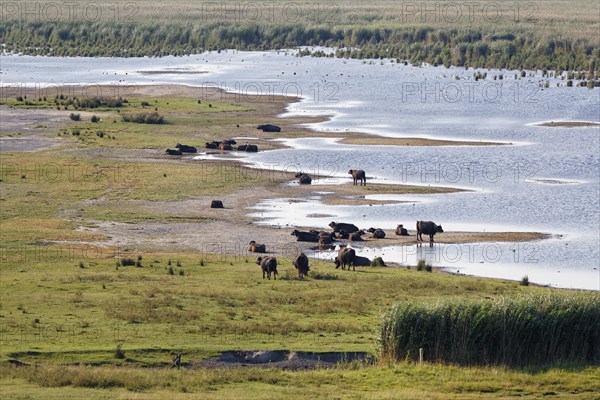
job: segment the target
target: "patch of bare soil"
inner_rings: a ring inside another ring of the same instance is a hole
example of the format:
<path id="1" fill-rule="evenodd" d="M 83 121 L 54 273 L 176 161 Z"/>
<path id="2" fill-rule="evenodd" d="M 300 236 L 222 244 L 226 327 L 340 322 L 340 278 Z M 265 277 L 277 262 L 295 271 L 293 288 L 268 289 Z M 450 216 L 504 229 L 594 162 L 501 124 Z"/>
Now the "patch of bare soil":
<path id="1" fill-rule="evenodd" d="M 549 122 L 545 122 L 537 125 L 535 126 L 552 127 L 591 127 L 600 126 L 600 123 L 595 122 L 579 121 L 558 121 L 556 122 L 553 121 Z"/>

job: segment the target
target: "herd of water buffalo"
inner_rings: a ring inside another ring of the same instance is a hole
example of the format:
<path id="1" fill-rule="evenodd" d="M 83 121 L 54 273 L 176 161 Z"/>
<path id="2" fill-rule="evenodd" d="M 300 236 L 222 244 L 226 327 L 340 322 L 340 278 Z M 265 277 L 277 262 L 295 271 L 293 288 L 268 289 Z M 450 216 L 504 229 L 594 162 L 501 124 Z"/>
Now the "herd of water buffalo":
<path id="1" fill-rule="evenodd" d="M 351 241 L 363 241 L 362 236 L 369 232 L 373 238 L 380 239 L 385 238 L 385 232 L 379 228 L 371 228 L 366 231 L 359 229 L 355 224 L 330 222 L 329 226 L 334 230 L 331 232 L 311 230 L 306 232 L 295 230 L 290 233 L 296 237 L 298 241 L 318 243 L 320 248 L 333 244 L 335 240 L 343 239 Z M 368 258 L 356 255 L 356 250 L 347 244 L 339 245 L 338 253 L 334 260 L 336 269 L 340 268 L 350 270 L 350 266 L 354 271 L 356 266 L 368 266 L 373 264 Z M 423 241 L 422 234 L 428 235 L 432 246 L 435 234 L 444 232 L 442 226 L 430 221 L 417 221 L 416 226 L 417 241 Z M 257 264 L 261 266 L 264 278 L 271 279 L 272 274 L 275 280 L 277 275 L 277 261 L 275 257 L 267 256 L 257 258 Z M 298 272 L 299 277 L 307 276 L 309 270 L 308 257 L 302 252 L 294 261 L 294 266 Z M 249 252 L 267 253 L 266 244 L 258 244 L 254 241 L 250 241 Z M 408 232 L 401 223 L 395 230 L 395 234 L 399 236 L 409 236 Z M 378 258 L 378 265 L 385 265 L 382 259 Z"/>
<path id="2" fill-rule="evenodd" d="M 238 143 L 232 139 L 226 139 L 228 140 L 218 141 L 206 142 L 204 147 L 207 149 L 215 149 L 223 151 L 231 151 L 233 150 L 249 152 L 258 152 L 258 145 L 248 144 L 240 145 L 236 148 L 233 147 Z M 196 154 L 198 150 L 196 147 L 177 143 L 174 150 L 169 148 L 165 150 L 165 154 L 175 156 L 180 156 L 186 153 Z M 261 124 L 255 128 L 264 132 L 280 132 L 281 128 L 278 126 L 270 124 Z"/>

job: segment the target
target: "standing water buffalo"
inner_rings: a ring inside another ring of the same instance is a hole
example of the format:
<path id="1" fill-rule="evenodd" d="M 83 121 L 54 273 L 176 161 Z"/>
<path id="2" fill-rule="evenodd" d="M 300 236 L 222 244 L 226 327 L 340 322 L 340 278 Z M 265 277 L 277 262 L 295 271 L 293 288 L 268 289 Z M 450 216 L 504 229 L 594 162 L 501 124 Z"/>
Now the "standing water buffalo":
<path id="1" fill-rule="evenodd" d="M 428 234 L 432 245 L 434 241 L 434 235 L 439 232 L 440 233 L 444 232 L 441 225 L 437 225 L 431 221 L 417 221 L 416 225 L 417 235 L 417 240 L 422 242 L 422 234 Z"/>
<path id="2" fill-rule="evenodd" d="M 257 125 L 257 129 L 261 130 L 264 132 L 280 132 L 281 130 L 281 128 L 279 126 L 268 124 Z"/>
<path id="3" fill-rule="evenodd" d="M 298 256 L 297 256 L 294 262 L 294 267 L 297 269 L 298 273 L 300 279 L 304 276 L 308 276 L 309 266 L 309 261 L 307 257 L 304 253 L 302 253 Z"/>
<path id="4" fill-rule="evenodd" d="M 340 246 L 337 257 L 334 260 L 335 265 L 337 270 L 341 266 L 343 271 L 347 265 L 349 271 L 351 265 L 355 271 L 355 267 L 354 260 L 355 262 L 356 253 L 354 249 L 346 246 Z"/>
<path id="5" fill-rule="evenodd" d="M 264 253 L 266 252 L 266 248 L 265 244 L 258 244 L 254 241 L 251 241 L 249 244 L 249 251 L 251 252 L 260 253 Z"/>
<path id="6" fill-rule="evenodd" d="M 307 174 L 300 172 L 298 173 L 296 173 L 294 177 L 299 178 L 299 184 L 304 185 L 306 185 L 311 184 L 312 180 L 312 178 Z"/>
<path id="7" fill-rule="evenodd" d="M 329 225 L 334 231 L 335 232 L 339 232 L 342 230 L 346 231 L 347 233 L 351 233 L 356 232 L 360 229 L 358 227 L 352 224 L 331 222 Z"/>
<path id="8" fill-rule="evenodd" d="M 353 179 L 353 185 L 357 185 L 358 181 L 360 181 L 361 182 L 361 186 L 366 186 L 366 175 L 364 170 L 355 170 L 351 169 L 348 173 L 352 175 Z"/>
<path id="9" fill-rule="evenodd" d="M 396 229 L 395 232 L 396 235 L 401 236 L 408 236 L 408 231 L 404 228 L 402 224 L 399 224 Z"/>
<path id="10" fill-rule="evenodd" d="M 275 257 L 258 257 L 256 263 L 261 266 L 263 274 L 263 280 L 266 275 L 269 280 L 271 279 L 271 275 L 272 273 L 275 280 L 278 274 L 277 269 L 277 261 Z"/>

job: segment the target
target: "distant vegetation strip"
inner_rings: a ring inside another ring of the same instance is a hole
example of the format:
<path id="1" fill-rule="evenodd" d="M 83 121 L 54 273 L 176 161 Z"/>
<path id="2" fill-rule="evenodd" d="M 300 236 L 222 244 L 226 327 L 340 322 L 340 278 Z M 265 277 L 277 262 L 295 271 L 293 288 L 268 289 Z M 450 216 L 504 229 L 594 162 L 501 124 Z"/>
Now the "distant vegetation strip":
<path id="1" fill-rule="evenodd" d="M 251 50 L 265 50 L 291 48 L 297 46 L 323 46 L 337 48 L 336 57 L 363 59 L 389 58 L 416 64 L 425 62 L 436 65 L 518 69 L 543 69 L 563 71 L 589 71 L 593 75 L 600 60 L 600 48 L 595 41 L 571 36 L 538 35 L 528 29 L 508 30 L 503 28 L 443 27 L 428 26 L 412 27 L 400 24 L 396 27 L 333 25 L 320 24 L 309 26 L 298 23 L 269 24 L 216 22 L 180 23 L 131 22 L 97 21 L 92 23 L 83 21 L 32 21 L 6 20 L 0 26 L 0 39 L 5 51 L 35 55 L 76 56 L 104 56 L 121 57 L 183 55 L 226 49 Z M 313 54 L 309 50 L 301 55 Z"/>
<path id="2" fill-rule="evenodd" d="M 418 360 L 419 349 L 423 348 L 425 361 L 452 363 L 464 365 L 482 365 L 495 364 L 512 366 L 579 365 L 600 365 L 600 296 L 596 294 L 577 294 L 569 295 L 549 294 L 514 298 L 505 298 L 496 301 L 460 302 L 446 302 L 431 306 L 407 302 L 397 305 L 383 317 L 380 335 L 382 357 L 391 360 Z"/>

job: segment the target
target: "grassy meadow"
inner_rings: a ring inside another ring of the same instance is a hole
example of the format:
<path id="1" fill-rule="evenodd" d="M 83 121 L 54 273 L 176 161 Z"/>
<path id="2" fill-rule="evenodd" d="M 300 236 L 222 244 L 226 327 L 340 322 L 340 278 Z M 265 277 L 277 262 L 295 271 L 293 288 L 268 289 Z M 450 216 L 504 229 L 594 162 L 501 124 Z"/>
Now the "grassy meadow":
<path id="1" fill-rule="evenodd" d="M 11 3 L 3 7 L 3 25 L 0 29 L 0 42 L 6 44 L 6 51 L 67 56 L 114 56 L 119 57 L 197 54 L 209 50 L 235 49 L 242 50 L 264 50 L 288 48 L 299 46 L 325 46 L 338 48 L 337 56 L 364 59 L 386 57 L 416 64 L 426 62 L 437 65 L 521 69 L 546 69 L 562 71 L 590 71 L 588 79 L 593 79 L 600 60 L 597 23 L 598 3 L 590 0 L 562 1 L 518 1 L 473 3 L 416 1 L 406 2 L 378 0 L 364 4 L 351 0 L 342 0 L 330 3 L 276 1 L 264 3 L 247 3 L 228 0 L 219 2 L 167 1 L 158 3 L 153 1 L 117 2 L 104 5 L 88 0 L 71 7 L 47 0 Z"/>

